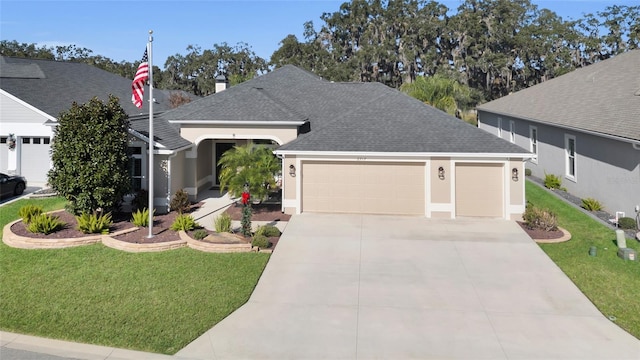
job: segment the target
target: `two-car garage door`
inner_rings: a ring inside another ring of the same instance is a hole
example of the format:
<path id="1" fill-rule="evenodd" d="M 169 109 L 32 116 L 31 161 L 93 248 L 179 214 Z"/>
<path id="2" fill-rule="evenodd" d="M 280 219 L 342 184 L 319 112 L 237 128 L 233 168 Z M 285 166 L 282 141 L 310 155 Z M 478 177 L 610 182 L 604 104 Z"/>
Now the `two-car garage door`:
<path id="1" fill-rule="evenodd" d="M 406 215 L 425 215 L 426 169 L 424 163 L 356 162 L 302 162 L 302 212 L 352 213 Z M 463 163 L 456 163 L 454 188 L 455 198 L 452 208 L 456 217 L 494 217 L 499 218 L 504 216 L 504 197 L 503 164 Z"/>
<path id="2" fill-rule="evenodd" d="M 302 211 L 315 212 L 414 215 L 425 215 L 425 169 L 424 164 L 416 163 L 376 163 L 354 162 L 310 162 L 302 164 Z"/>

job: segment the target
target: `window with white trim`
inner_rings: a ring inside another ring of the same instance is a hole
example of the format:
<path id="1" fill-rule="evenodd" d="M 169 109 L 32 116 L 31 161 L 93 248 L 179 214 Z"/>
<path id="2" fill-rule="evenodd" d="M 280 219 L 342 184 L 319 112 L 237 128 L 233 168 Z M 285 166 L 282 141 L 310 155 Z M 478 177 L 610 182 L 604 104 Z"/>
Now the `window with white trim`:
<path id="1" fill-rule="evenodd" d="M 512 119 L 509 123 L 509 125 L 510 135 L 509 133 L 510 138 L 509 138 L 511 143 L 515 143 L 515 123 Z"/>
<path id="2" fill-rule="evenodd" d="M 144 171 L 143 160 L 143 156 L 142 147 L 136 146 L 130 146 L 128 150 L 129 150 L 129 173 L 131 180 L 131 188 L 132 194 L 143 188 Z"/>
<path id="3" fill-rule="evenodd" d="M 529 150 L 533 153 L 534 156 L 531 160 L 532 162 L 537 163 L 538 157 L 538 136 L 537 127 L 533 126 L 529 126 L 529 140 L 530 146 Z"/>
<path id="4" fill-rule="evenodd" d="M 576 140 L 575 136 L 571 135 L 565 134 L 565 156 L 566 170 L 565 174 L 567 178 L 576 181 Z"/>

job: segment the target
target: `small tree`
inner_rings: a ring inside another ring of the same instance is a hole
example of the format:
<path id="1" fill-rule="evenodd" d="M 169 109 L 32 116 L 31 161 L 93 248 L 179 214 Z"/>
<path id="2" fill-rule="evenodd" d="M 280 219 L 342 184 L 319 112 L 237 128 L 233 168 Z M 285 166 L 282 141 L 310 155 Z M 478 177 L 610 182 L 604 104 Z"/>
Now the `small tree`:
<path id="1" fill-rule="evenodd" d="M 249 192 L 252 198 L 257 200 L 261 200 L 265 199 L 271 189 L 275 188 L 275 176 L 280 170 L 281 165 L 279 160 L 268 147 L 251 144 L 243 146 L 237 146 L 223 154 L 219 162 L 221 169 L 219 176 L 220 182 L 220 188 L 222 191 L 226 189 L 233 197 L 240 197 L 245 190 L 245 184 L 249 184 Z"/>
<path id="2" fill-rule="evenodd" d="M 52 157 L 53 167 L 48 174 L 49 182 L 53 189 L 69 201 L 68 210 L 76 214 L 84 212 L 90 213 L 98 209 L 109 211 L 117 209 L 123 197 L 130 189 L 130 176 L 128 170 L 128 117 L 120 105 L 117 97 L 110 95 L 108 103 L 104 103 L 95 97 L 85 104 L 79 105 L 74 102 L 69 110 L 60 114 L 57 126 L 54 131 L 54 137 L 52 147 Z"/>

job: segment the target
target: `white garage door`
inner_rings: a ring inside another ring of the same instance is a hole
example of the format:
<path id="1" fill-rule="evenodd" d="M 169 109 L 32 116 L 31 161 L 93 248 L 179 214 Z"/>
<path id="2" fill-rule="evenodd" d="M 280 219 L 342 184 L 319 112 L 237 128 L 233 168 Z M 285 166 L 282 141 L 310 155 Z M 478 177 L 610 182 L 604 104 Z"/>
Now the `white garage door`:
<path id="1" fill-rule="evenodd" d="M 503 206 L 504 202 L 503 179 L 503 164 L 457 163 L 455 167 L 456 175 L 455 188 L 456 200 L 456 216 L 467 217 L 504 217 Z"/>
<path id="2" fill-rule="evenodd" d="M 50 137 L 21 137 L 21 148 L 20 169 L 21 175 L 25 176 L 29 183 L 47 183 L 47 173 L 50 168 Z"/>
<path id="3" fill-rule="evenodd" d="M 425 165 L 418 163 L 371 163 L 349 162 L 342 163 L 328 162 L 304 162 L 302 166 L 302 212 L 309 212 L 384 214 L 409 215 L 424 215 L 425 209 Z"/>

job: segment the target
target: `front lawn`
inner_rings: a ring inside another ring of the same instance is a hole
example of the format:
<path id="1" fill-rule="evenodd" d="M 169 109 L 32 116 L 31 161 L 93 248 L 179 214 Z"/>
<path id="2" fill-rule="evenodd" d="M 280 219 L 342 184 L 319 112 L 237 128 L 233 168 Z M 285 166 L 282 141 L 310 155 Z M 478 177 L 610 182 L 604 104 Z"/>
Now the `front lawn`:
<path id="1" fill-rule="evenodd" d="M 213 326 L 247 301 L 257 282 L 269 258 L 267 253 L 210 254 L 186 248 L 164 252 L 134 254 L 108 248 L 100 244 L 57 250 L 25 250 L 11 248 L 2 243 L 0 247 L 0 330 L 72 341 L 161 353 L 173 354 Z M 38 204 L 47 211 L 63 207 L 65 202 L 59 198 L 22 200 L 0 207 L 0 227 L 18 218 L 18 209 L 25 204 Z"/>
<path id="2" fill-rule="evenodd" d="M 615 231 L 554 196 L 536 184 L 526 181 L 526 199 L 536 206 L 550 209 L 558 215 L 559 225 L 572 233 L 572 239 L 568 242 L 553 244 L 541 244 L 540 246 L 547 254 L 597 307 L 606 317 L 615 316 L 615 323 L 636 337 L 640 339 L 640 261 L 625 261 L 618 257 Z M 636 240 L 626 239 L 627 247 L 635 249 L 640 255 L 640 245 Z M 596 245 L 597 253 L 595 257 L 589 256 L 589 248 Z"/>

